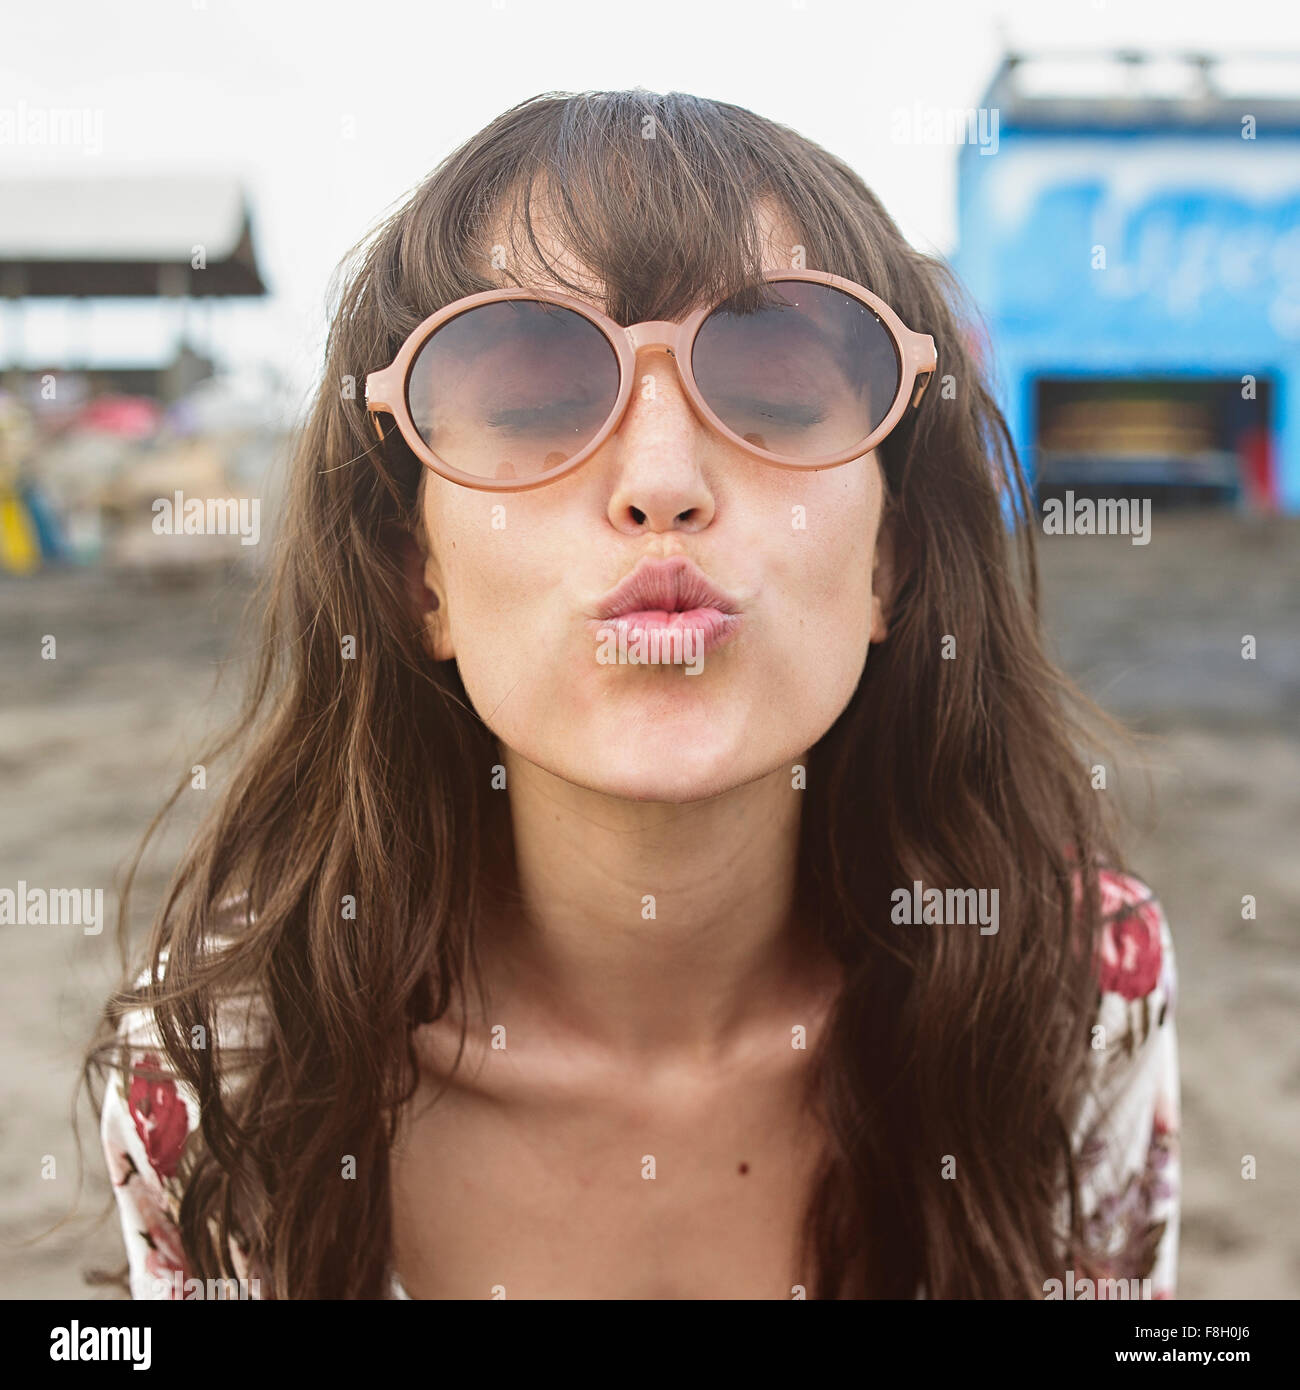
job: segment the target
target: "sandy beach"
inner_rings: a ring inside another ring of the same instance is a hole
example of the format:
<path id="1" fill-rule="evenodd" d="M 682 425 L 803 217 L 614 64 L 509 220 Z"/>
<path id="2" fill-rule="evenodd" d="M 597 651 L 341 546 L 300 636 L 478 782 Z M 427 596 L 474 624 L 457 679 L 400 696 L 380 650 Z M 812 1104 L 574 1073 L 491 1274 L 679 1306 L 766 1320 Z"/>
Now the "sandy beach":
<path id="1" fill-rule="evenodd" d="M 1300 522 L 1248 522 L 1238 516 L 1156 515 L 1149 545 L 1133 546 L 1127 537 L 1053 537 L 1042 543 L 1046 629 L 1066 668 L 1109 710 L 1150 736 L 1159 820 L 1132 842 L 1131 864 L 1157 889 L 1173 927 L 1181 976 L 1177 1012 L 1183 1072 L 1183 1202 L 1179 1297 L 1279 1298 L 1300 1296 L 1300 1235 L 1295 1218 L 1300 1149 L 1300 939 Z M 89 1109 L 81 1114 L 86 1169 L 81 1190 L 70 1112 L 78 1064 L 101 998 L 116 978 L 116 895 L 123 867 L 156 809 L 235 703 L 244 669 L 239 624 L 250 586 L 242 576 L 160 584 L 90 572 L 53 572 L 0 584 L 0 882 L 103 887 L 108 923 L 99 936 L 68 927 L 0 927 L 0 1116 L 0 1297 L 85 1296 L 82 1270 L 122 1262 L 116 1215 L 100 1221 L 109 1193 Z M 178 851 L 215 789 L 187 792 L 173 823 L 148 856 L 133 904 L 132 922 L 143 930 Z M 76 1202 L 77 1214 L 54 1234 L 29 1246 L 22 1243 L 67 1215 Z M 1258 920 L 1242 921 L 1241 898 L 1257 899 Z M 1256 660 L 1240 656 L 1246 634 L 1256 637 Z M 56 659 L 42 660 L 43 638 L 56 638 Z M 1246 1154 L 1256 1159 L 1257 1178 L 1241 1177 Z M 218 666 L 236 656 L 214 693 Z"/>

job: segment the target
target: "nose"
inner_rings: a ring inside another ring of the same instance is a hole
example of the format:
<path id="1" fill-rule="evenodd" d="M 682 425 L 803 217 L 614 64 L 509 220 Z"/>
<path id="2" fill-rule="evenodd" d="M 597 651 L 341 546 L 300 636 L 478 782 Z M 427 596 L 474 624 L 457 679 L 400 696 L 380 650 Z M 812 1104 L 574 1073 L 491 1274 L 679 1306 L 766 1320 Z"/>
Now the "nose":
<path id="1" fill-rule="evenodd" d="M 677 531 L 695 532 L 709 525 L 717 508 L 714 494 L 702 467 L 706 430 L 691 407 L 666 337 L 673 325 L 646 324 L 630 331 L 636 353 L 633 389 L 624 417 L 606 446 L 612 460 L 612 486 L 606 509 L 610 523 L 625 534 Z"/>

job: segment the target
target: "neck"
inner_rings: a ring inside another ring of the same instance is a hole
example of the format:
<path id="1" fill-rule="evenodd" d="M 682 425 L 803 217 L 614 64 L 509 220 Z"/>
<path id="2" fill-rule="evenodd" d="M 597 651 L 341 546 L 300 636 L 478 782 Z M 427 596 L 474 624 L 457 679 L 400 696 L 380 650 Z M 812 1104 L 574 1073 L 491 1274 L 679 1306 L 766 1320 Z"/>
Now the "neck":
<path id="1" fill-rule="evenodd" d="M 626 801 L 573 785 L 506 751 L 518 897 L 513 909 L 493 923 L 483 956 L 493 993 L 544 1012 L 548 1030 L 625 1055 L 646 1054 L 703 1060 L 723 1056 L 755 1022 L 808 997 L 802 990 L 826 969 L 810 931 L 794 917 L 801 796 L 785 768 L 719 796 L 683 805 Z"/>

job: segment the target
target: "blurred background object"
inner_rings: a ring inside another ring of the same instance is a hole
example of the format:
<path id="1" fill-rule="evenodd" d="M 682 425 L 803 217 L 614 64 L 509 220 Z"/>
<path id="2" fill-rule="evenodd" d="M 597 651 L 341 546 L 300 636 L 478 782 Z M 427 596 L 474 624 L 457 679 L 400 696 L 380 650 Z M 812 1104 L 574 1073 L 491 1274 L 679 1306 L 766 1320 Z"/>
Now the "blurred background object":
<path id="1" fill-rule="evenodd" d="M 201 307 L 221 298 L 265 296 L 267 289 L 258 266 L 247 196 L 236 178 L 211 176 L 0 178 L 0 293 L 4 294 L 8 355 L 3 379 L 8 413 L 24 427 L 10 426 L 4 447 L 10 478 L 0 495 L 0 563 L 9 575 L 31 575 L 44 564 L 66 560 L 165 576 L 212 565 L 254 565 L 260 551 L 231 531 L 161 529 L 155 502 L 172 498 L 248 500 L 266 478 L 286 430 L 274 369 L 264 362 L 217 371 L 210 345 L 199 348 Z M 97 301 L 151 301 L 171 322 L 169 353 L 148 364 L 90 350 L 86 328 Z M 72 308 L 63 354 L 36 371 L 25 371 L 24 318 L 30 302 L 66 300 Z"/>
<path id="2" fill-rule="evenodd" d="M 997 114 L 995 158 L 988 142 L 963 144 L 959 157 L 959 269 L 987 317 L 1012 429 L 1044 499 L 1067 489 L 1088 497 L 1146 491 L 1157 499 L 1235 504 L 1257 511 L 1300 512 L 1300 56 L 1123 50 L 1005 55 L 981 105 Z"/>

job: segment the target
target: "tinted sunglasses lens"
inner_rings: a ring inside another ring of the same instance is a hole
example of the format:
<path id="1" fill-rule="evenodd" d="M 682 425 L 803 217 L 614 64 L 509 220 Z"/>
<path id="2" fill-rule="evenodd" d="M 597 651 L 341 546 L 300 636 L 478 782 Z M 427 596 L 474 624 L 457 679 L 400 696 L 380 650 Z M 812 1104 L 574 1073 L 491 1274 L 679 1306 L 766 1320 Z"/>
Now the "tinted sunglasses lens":
<path id="1" fill-rule="evenodd" d="M 620 365 L 612 345 L 592 322 L 572 310 L 531 300 L 503 300 L 472 308 L 445 323 L 421 346 L 408 377 L 408 408 L 421 439 L 443 462 L 464 473 L 490 479 L 521 479 L 551 470 L 579 453 L 597 434 L 617 401 Z"/>
<path id="2" fill-rule="evenodd" d="M 801 280 L 770 283 L 769 303 L 742 313 L 733 301 L 725 301 L 703 322 L 695 340 L 691 363 L 698 388 L 713 411 L 730 430 L 760 448 L 793 459 L 813 459 L 839 453 L 866 439 L 887 415 L 897 396 L 902 369 L 892 334 L 867 304 L 831 286 Z"/>

